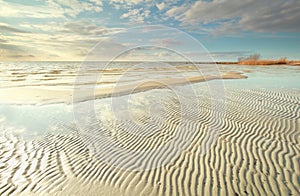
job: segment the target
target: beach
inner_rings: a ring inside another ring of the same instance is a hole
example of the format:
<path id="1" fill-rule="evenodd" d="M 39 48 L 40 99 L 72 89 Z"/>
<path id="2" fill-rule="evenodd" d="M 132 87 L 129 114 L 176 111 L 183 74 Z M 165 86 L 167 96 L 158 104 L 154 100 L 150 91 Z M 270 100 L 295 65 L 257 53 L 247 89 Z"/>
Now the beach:
<path id="1" fill-rule="evenodd" d="M 92 81 L 80 81 L 80 76 L 97 73 L 89 69 L 76 78 L 79 65 L 74 63 L 62 64 L 56 63 L 57 69 L 46 71 L 40 66 L 28 73 L 16 69 L 11 65 L 0 71 L 7 77 L 1 82 L 0 97 L 0 134 L 0 195 L 7 195 L 300 195 L 300 137 L 299 133 L 300 111 L 299 66 L 276 65 L 264 67 L 232 65 L 207 66 L 201 72 L 190 65 L 161 69 L 151 66 L 130 70 L 119 64 L 103 73 L 99 80 L 99 75 L 86 77 Z M 40 122 L 39 126 L 33 127 L 25 121 Z M 93 83 L 93 77 L 97 78 L 97 84 Z M 93 111 L 85 107 L 93 105 Z M 17 82 L 16 78 L 26 78 Z M 27 96 L 16 96 L 16 92 L 20 94 Z"/>
<path id="2" fill-rule="evenodd" d="M 218 0 L 177 0 L 173 1 L 151 0 L 45 0 L 20 1 L 14 0 L 0 0 L 0 196 L 54 195 L 59 196 L 77 195 L 96 196 L 226 196 L 271 195 L 300 196 L 300 28 L 300 0 L 254 0 L 240 1 Z"/>

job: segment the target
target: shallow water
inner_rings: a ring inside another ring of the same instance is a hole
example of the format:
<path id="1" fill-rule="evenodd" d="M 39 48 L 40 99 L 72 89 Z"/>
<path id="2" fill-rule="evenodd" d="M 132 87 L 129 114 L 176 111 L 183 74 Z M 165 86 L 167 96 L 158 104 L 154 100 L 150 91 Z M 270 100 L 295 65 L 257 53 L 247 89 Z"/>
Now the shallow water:
<path id="1" fill-rule="evenodd" d="M 224 70 L 238 70 L 245 73 L 249 77 L 245 80 L 224 80 L 225 87 L 236 88 L 264 88 L 269 89 L 267 88 L 274 89 L 300 89 L 300 66 L 287 66 L 283 65 L 263 66 L 251 66 L 229 65 L 224 65 L 219 69 Z"/>
<path id="2" fill-rule="evenodd" d="M 80 66 L 84 66 L 77 62 L 58 62 L 54 63 L 48 62 L 23 62 L 21 63 L 0 63 L 1 72 L 0 70 L 1 79 L 0 88 L 8 88 L 16 86 L 30 86 L 35 85 L 46 88 L 72 89 L 76 80 L 76 73 L 89 74 L 93 74 L 97 68 L 106 66 L 104 75 L 100 75 L 103 84 L 98 84 L 96 88 L 102 88 L 103 86 L 112 85 L 145 79 L 156 80 L 154 78 L 194 76 L 201 73 L 215 72 L 217 68 L 210 65 L 203 65 L 200 71 L 189 68 L 190 64 L 175 64 L 159 66 L 151 63 L 146 64 L 120 63 L 113 63 L 108 66 L 105 63 L 99 64 L 92 63 L 86 66 L 81 73 Z M 60 127 L 63 124 L 70 124 L 74 123 L 74 109 L 73 105 L 59 104 L 53 104 L 41 106 L 33 105 L 28 105 L 0 104 L 0 125 L 3 130 L 10 131 L 26 139 L 30 139 L 50 133 L 64 132 L 65 129 Z M 215 87 L 226 93 L 226 89 L 258 89 L 262 88 L 269 89 L 300 89 L 300 66 L 251 66 L 229 65 L 218 65 L 218 68 L 221 72 L 230 71 L 238 71 L 243 73 L 249 77 L 246 79 L 233 79 L 203 82 L 188 85 L 194 90 L 200 89 L 209 90 L 212 84 L 216 83 Z M 119 118 L 130 115 L 131 112 L 144 114 L 155 112 L 155 110 L 150 109 L 161 100 L 168 98 L 174 89 L 157 89 L 130 95 L 96 100 L 93 105 L 99 118 L 103 120 L 109 120 L 109 118 Z M 54 78 L 49 81 L 44 81 L 45 77 Z M 18 78 L 26 79 L 22 81 L 14 81 Z M 90 78 L 88 74 L 84 83 Z M 173 92 L 173 96 L 176 97 L 177 92 Z M 91 76 L 91 84 L 94 76 Z M 179 65 L 184 67 L 178 68 Z"/>

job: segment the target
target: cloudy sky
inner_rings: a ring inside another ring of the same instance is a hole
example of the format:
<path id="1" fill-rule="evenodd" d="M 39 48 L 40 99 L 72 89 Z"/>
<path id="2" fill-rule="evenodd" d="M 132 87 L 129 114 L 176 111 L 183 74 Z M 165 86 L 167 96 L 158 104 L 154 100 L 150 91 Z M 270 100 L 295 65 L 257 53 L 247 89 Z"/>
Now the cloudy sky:
<path id="1" fill-rule="evenodd" d="M 71 0 L 0 0 L 0 61 L 81 61 L 86 59 L 87 55 L 95 52 L 95 45 L 101 43 L 101 47 L 97 50 L 97 59 L 109 60 L 114 53 L 128 50 L 131 46 L 142 45 L 164 47 L 170 50 L 154 49 L 151 54 L 146 50 L 134 50 L 123 55 L 123 59 L 133 59 L 139 57 L 147 58 L 171 56 L 169 51 L 174 51 L 183 55 L 192 55 L 196 58 L 202 56 L 204 50 L 199 49 L 199 44 L 205 48 L 215 60 L 230 60 L 235 61 L 238 57 L 258 53 L 264 58 L 271 58 L 288 57 L 288 59 L 300 59 L 300 0 L 200 0 L 196 1 L 188 0 L 87 0 L 83 1 Z M 159 25 L 165 28 L 171 27 L 161 33 L 155 25 Z M 195 40 L 192 44 L 191 39 Z"/>

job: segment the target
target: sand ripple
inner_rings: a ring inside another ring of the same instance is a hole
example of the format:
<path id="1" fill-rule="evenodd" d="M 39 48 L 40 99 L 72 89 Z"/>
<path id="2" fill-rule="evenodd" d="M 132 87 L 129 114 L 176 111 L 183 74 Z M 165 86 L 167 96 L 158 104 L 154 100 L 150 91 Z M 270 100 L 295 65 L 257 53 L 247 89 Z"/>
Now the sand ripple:
<path id="1" fill-rule="evenodd" d="M 3 134 L 0 138 L 0 195 L 23 194 L 50 194 L 119 195 L 121 192 L 126 195 L 249 195 L 299 195 L 300 185 L 300 120 L 300 92 L 296 90 L 270 90 L 255 89 L 251 90 L 226 90 L 226 111 L 225 118 L 217 118 L 220 111 L 212 110 L 209 105 L 208 97 L 203 96 L 200 107 L 200 116 L 193 116 L 195 106 L 190 106 L 188 120 L 184 129 L 178 127 L 178 110 L 175 103 L 166 103 L 168 118 L 164 119 L 154 118 L 163 129 L 144 138 L 140 138 L 127 134 L 123 130 L 135 129 L 135 124 L 121 121 L 106 125 L 107 132 L 110 133 L 109 127 L 115 131 L 114 137 L 122 141 L 124 146 L 129 149 L 138 150 L 153 148 L 172 139 L 175 132 L 182 132 L 192 129 L 197 131 L 189 146 L 177 157 L 169 163 L 158 168 L 144 171 L 136 171 L 124 170 L 110 165 L 98 159 L 91 148 L 86 148 L 85 144 L 78 135 L 75 128 L 65 127 L 67 129 L 74 129 L 72 134 L 66 135 L 49 135 L 42 139 L 29 142 L 25 142 L 10 134 Z M 221 131 L 214 146 L 201 156 L 201 147 L 206 137 L 209 124 L 218 127 Z M 121 160 L 130 167 L 134 157 Z M 144 126 L 148 128 L 146 117 L 137 116 L 141 123 L 145 122 Z M 184 141 L 184 134 L 180 134 L 180 140 Z M 210 120 L 212 112 L 216 118 Z"/>

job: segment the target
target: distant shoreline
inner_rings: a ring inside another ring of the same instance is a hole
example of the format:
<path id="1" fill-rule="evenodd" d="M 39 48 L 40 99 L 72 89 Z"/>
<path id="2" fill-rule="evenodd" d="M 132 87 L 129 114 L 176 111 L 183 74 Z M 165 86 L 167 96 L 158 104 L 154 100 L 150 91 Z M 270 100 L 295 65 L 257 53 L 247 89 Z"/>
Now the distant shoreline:
<path id="1" fill-rule="evenodd" d="M 18 62 L 26 62 L 31 63 L 29 62 L 36 63 L 48 63 L 46 62 L 53 63 L 102 63 L 144 63 L 151 62 L 170 63 L 174 63 L 191 64 L 189 63 L 198 64 L 213 64 L 232 65 L 251 65 L 255 66 L 264 65 L 283 65 L 300 66 L 300 60 L 287 60 L 283 61 L 279 60 L 265 60 L 261 59 L 263 60 L 256 60 L 236 61 L 226 61 L 206 62 L 202 62 L 198 61 L 194 62 L 182 61 L 154 61 L 156 60 L 150 61 L 0 61 L 1 63 L 5 63 L 5 62 L 9 63 Z"/>
<path id="2" fill-rule="evenodd" d="M 220 62 L 222 61 L 216 62 L 207 62 L 207 64 L 215 64 L 213 63 L 220 65 L 218 64 L 227 65 L 251 65 L 255 66 L 264 65 L 285 65 L 300 66 L 300 60 L 294 61 L 289 61 L 271 60 L 249 60 L 245 61 L 239 61 L 241 62 L 235 61 L 226 61 Z M 196 64 L 201 64 L 205 62 L 199 62 Z"/>

